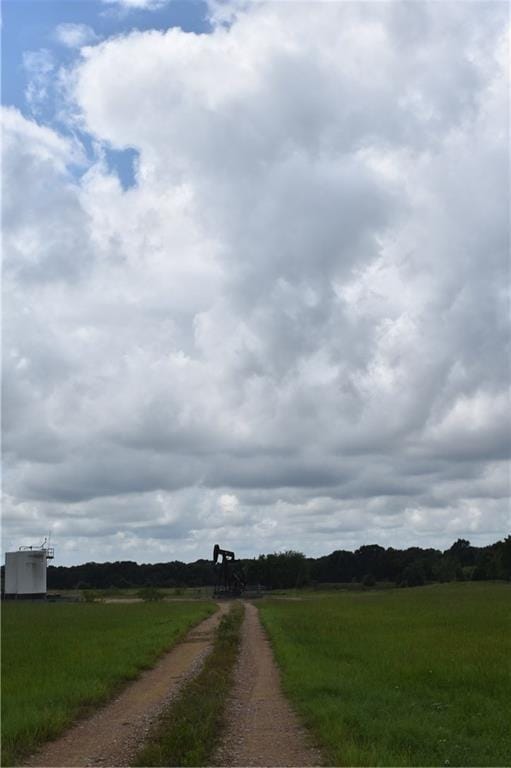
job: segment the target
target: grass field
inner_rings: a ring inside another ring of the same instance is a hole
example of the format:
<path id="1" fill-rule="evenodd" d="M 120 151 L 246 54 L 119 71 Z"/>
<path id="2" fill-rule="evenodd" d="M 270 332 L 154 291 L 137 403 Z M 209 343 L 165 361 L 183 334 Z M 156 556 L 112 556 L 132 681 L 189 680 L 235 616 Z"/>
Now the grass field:
<path id="1" fill-rule="evenodd" d="M 283 672 L 284 689 L 323 749 L 327 765 L 380 766 L 508 766 L 511 753 L 511 730 L 508 723 L 511 698 L 511 585 L 500 583 L 458 583 L 410 589 L 305 596 L 302 601 L 268 600 L 260 605 L 261 614 Z"/>
<path id="2" fill-rule="evenodd" d="M 57 595 L 68 598 L 78 599 L 87 597 L 88 596 L 98 602 L 105 601 L 142 599 L 143 587 L 132 587 L 124 588 L 111 587 L 106 589 L 48 589 L 48 598 Z M 159 587 L 154 589 L 163 599 L 176 600 L 193 600 L 197 599 L 202 600 L 212 599 L 214 587 Z"/>
<path id="3" fill-rule="evenodd" d="M 4 604 L 2 610 L 2 765 L 13 765 L 40 743 L 58 734 L 85 708 L 108 698 L 122 682 L 136 677 L 140 670 L 151 666 L 159 654 L 172 645 L 194 624 L 214 612 L 214 604 L 196 601 L 188 603 L 145 603 L 129 605 L 87 604 L 40 604 L 28 603 Z"/>

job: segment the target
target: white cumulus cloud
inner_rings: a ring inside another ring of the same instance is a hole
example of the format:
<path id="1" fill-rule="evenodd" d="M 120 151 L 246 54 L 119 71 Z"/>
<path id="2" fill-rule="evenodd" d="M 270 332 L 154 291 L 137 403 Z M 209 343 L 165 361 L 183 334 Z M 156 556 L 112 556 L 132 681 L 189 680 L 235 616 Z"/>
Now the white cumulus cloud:
<path id="1" fill-rule="evenodd" d="M 505 312 L 509 295 L 506 13 L 504 6 L 472 3 L 241 3 L 226 27 L 221 5 L 211 34 L 191 34 L 179 30 L 135 32 L 87 47 L 66 77 L 72 115 L 100 148 L 137 150 L 135 185 L 126 191 L 100 159 L 78 178 L 74 143 L 11 110 L 6 111 L 5 182 L 14 194 L 4 213 L 6 322 L 4 338 L 6 422 L 4 440 L 10 541 L 52 521 L 70 560 L 81 558 L 93 536 L 100 556 L 146 558 L 206 556 L 215 540 L 245 555 L 291 547 L 318 554 L 363 543 L 447 545 L 460 534 L 484 543 L 504 534 L 509 526 L 507 459 L 509 448 L 509 331 Z"/>

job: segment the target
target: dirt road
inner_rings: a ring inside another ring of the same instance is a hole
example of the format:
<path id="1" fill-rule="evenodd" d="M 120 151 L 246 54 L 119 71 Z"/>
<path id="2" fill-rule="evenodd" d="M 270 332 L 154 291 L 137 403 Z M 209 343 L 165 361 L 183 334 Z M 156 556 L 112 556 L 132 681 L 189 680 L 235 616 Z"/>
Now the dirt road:
<path id="1" fill-rule="evenodd" d="M 174 698 L 185 682 L 197 672 L 212 647 L 214 633 L 222 617 L 230 607 L 230 603 L 222 603 L 217 613 L 194 628 L 182 642 L 161 658 L 155 667 L 145 672 L 134 682 L 124 689 L 116 699 L 107 704 L 87 719 L 80 721 L 58 739 L 45 745 L 26 762 L 26 766 L 129 766 L 139 749 L 150 726 L 165 705 Z"/>
<path id="2" fill-rule="evenodd" d="M 229 721 L 225 737 L 215 757 L 215 764 L 225 766 L 321 766 L 321 753 L 313 748 L 281 691 L 279 671 L 276 666 L 268 639 L 261 625 L 257 610 L 252 604 L 247 603 L 242 632 L 242 646 L 235 674 L 234 689 L 228 705 Z"/>

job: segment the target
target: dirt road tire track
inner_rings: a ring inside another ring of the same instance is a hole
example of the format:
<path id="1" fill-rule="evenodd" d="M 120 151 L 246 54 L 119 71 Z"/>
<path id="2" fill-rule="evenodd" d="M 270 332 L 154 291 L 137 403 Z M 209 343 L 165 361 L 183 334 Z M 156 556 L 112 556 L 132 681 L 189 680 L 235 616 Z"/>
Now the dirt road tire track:
<path id="1" fill-rule="evenodd" d="M 162 710 L 178 693 L 186 682 L 199 671 L 213 644 L 214 633 L 222 617 L 230 607 L 230 603 L 221 603 L 219 611 L 192 629 L 185 639 L 162 657 L 153 668 L 142 673 L 138 679 L 126 687 L 116 698 L 99 709 L 89 718 L 79 721 L 56 740 L 45 745 L 27 760 L 24 765 L 44 767 L 105 766 L 129 766 L 143 743 L 149 729 Z"/>
<path id="2" fill-rule="evenodd" d="M 308 736 L 302 727 L 281 690 L 279 671 L 275 662 L 270 644 L 259 618 L 257 608 L 246 602 L 240 654 L 236 668 L 234 686 L 227 708 L 228 721 L 225 734 L 214 761 L 217 766 L 322 766 L 322 757 L 320 751 L 313 747 Z"/>

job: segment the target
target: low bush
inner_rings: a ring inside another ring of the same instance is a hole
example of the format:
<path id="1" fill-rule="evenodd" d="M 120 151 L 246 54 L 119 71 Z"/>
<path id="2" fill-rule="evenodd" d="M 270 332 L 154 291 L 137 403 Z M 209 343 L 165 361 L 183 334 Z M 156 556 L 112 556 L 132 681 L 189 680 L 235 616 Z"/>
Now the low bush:
<path id="1" fill-rule="evenodd" d="M 137 592 L 137 596 L 145 601 L 149 602 L 153 602 L 160 601 L 164 598 L 164 593 L 159 590 L 153 586 L 148 586 L 141 589 Z"/>

